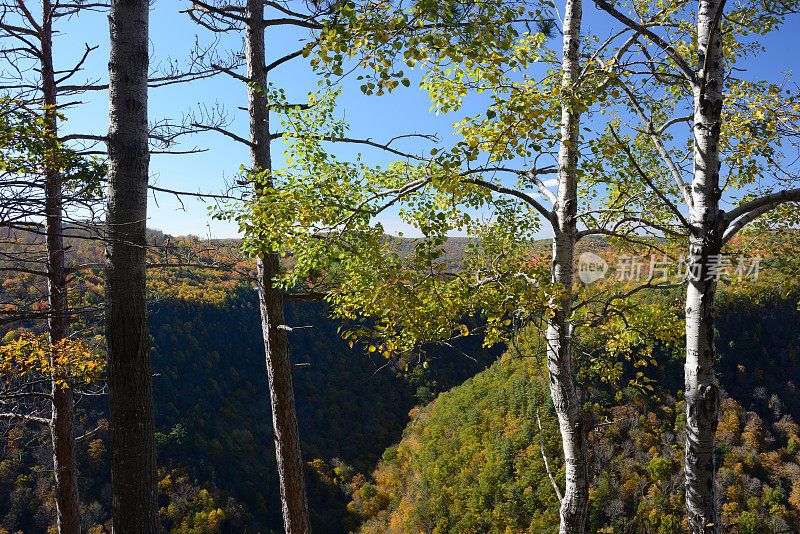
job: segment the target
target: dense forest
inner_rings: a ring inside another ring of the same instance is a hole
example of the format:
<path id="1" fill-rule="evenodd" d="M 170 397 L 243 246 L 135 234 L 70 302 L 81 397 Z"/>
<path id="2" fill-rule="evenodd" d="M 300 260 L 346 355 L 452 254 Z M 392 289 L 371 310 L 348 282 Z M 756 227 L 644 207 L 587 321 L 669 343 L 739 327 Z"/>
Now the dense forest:
<path id="1" fill-rule="evenodd" d="M 557 426 L 547 388 L 541 340 L 532 330 L 523 334 L 513 349 L 484 349 L 480 338 L 466 338 L 454 349 L 431 346 L 412 366 L 388 365 L 361 346 L 349 347 L 325 303 L 287 303 L 287 324 L 292 325 L 292 362 L 311 364 L 295 370 L 295 388 L 314 532 L 551 532 L 558 524 L 558 501 L 542 461 L 546 457 L 556 481 L 564 480 Z M 159 515 L 168 532 L 280 532 L 281 519 L 278 496 L 255 291 L 242 275 L 225 270 L 192 268 L 181 273 L 155 268 L 150 291 L 150 333 L 153 348 L 157 452 L 159 460 Z M 800 470 L 794 457 L 800 450 L 800 399 L 795 386 L 800 383 L 800 312 L 796 292 L 773 286 L 774 273 L 764 282 L 730 287 L 721 293 L 718 314 L 719 375 L 723 390 L 718 438 L 720 505 L 727 529 L 750 534 L 800 528 Z M 678 347 L 658 346 L 654 356 L 657 363 L 643 368 L 655 391 L 629 385 L 639 369 L 634 360 L 619 359 L 616 381 L 603 383 L 589 365 L 580 378 L 593 385 L 585 400 L 600 423 L 590 437 L 593 457 L 589 528 L 592 532 L 681 532 L 683 502 L 681 498 L 682 424 L 682 356 Z M 1 528 L 8 532 L 48 532 L 54 521 L 48 433 L 22 425 L 7 429 L 0 475 Z M 79 435 L 100 429 L 79 442 L 78 469 L 81 483 L 84 528 L 91 533 L 110 529 L 107 422 L 107 404 L 102 397 L 82 397 L 75 410 Z M 151 231 L 151 242 L 197 249 L 204 245 L 198 238 L 175 238 Z M 7 303 L 27 290 L 23 278 L 9 278 L 3 289 Z M 83 283 L 87 300 L 102 289 L 90 272 Z M 592 239 L 582 250 L 606 255 L 608 243 Z M 74 254 L 89 255 L 100 251 L 75 240 Z M 5 343 L 17 338 L 24 329 L 5 328 Z"/>
<path id="2" fill-rule="evenodd" d="M 0 534 L 324 533 L 495 534 L 800 533 L 800 88 L 792 79 L 800 0 L 178 0 L 0 0 L 0 463 Z"/>
<path id="3" fill-rule="evenodd" d="M 556 480 L 563 480 L 563 466 L 559 460 L 557 430 L 541 357 L 541 342 L 531 336 L 515 350 L 508 352 L 488 369 L 413 411 L 400 443 L 387 449 L 371 480 L 356 491 L 352 506 L 363 520 L 359 533 L 392 532 L 552 532 L 558 525 L 558 500 L 548 479 L 543 458 L 547 457 Z M 799 355 L 797 296 L 785 299 L 768 287 L 760 287 L 754 295 L 726 294 L 720 312 L 721 423 L 717 431 L 718 484 L 724 531 L 751 534 L 766 532 L 796 532 L 800 526 L 800 484 L 797 385 L 799 378 L 795 362 Z M 593 463 L 588 530 L 608 533 L 653 532 L 667 534 L 684 532 L 681 470 L 685 424 L 681 386 L 681 354 L 663 349 L 656 352 L 657 365 L 645 369 L 657 386 L 654 394 L 637 388 L 607 388 L 593 393 L 592 408 L 601 422 L 590 436 Z M 634 375 L 633 365 L 626 372 Z"/>
<path id="4" fill-rule="evenodd" d="M 279 531 L 281 523 L 271 426 L 255 290 L 236 272 L 194 268 L 180 273 L 158 269 L 151 278 L 150 331 L 153 348 L 157 448 L 159 460 L 160 515 L 167 529 L 174 532 Z M 461 342 L 458 350 L 427 347 L 425 362 L 406 369 L 378 361 L 360 346 L 350 348 L 337 332 L 341 323 L 330 319 L 324 303 L 288 303 L 286 323 L 298 327 L 292 337 L 292 362 L 311 364 L 296 370 L 296 394 L 312 502 L 311 511 L 315 531 L 337 533 L 355 530 L 357 517 L 346 509 L 350 498 L 348 485 L 370 473 L 386 447 L 398 440 L 411 409 L 490 365 L 500 351 L 481 348 L 480 339 Z M 1 527 L 10 532 L 46 532 L 53 525 L 52 480 L 48 473 L 49 439 L 46 433 L 21 426 L 7 430 L 2 466 Z M 110 528 L 107 427 L 80 442 L 78 464 L 83 489 L 84 529 Z M 80 435 L 107 424 L 107 401 L 102 397 L 82 397 L 75 413 Z M 19 292 L 36 292 L 21 278 L 8 278 L 4 288 L 4 303 L 23 302 Z M 178 239 L 153 231 L 148 238 L 155 244 L 171 239 L 174 247 L 201 248 L 197 238 Z M 96 301 L 102 290 L 98 279 L 89 272 L 82 281 L 86 301 Z M 86 262 L 98 249 L 75 240 L 73 253 Z M 5 327 L 4 342 L 16 340 L 25 329 Z M 15 235 L 15 243 L 34 240 Z"/>

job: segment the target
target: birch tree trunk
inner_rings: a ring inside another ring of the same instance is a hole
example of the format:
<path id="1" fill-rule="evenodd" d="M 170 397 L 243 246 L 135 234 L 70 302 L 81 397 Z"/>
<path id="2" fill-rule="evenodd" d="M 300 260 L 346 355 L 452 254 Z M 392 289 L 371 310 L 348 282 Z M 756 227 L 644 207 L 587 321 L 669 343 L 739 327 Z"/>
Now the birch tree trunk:
<path id="1" fill-rule="evenodd" d="M 147 0 L 112 0 L 109 19 L 111 44 L 109 67 L 110 112 L 108 144 L 109 156 L 105 273 L 106 325 L 110 419 L 112 483 L 112 520 L 115 534 L 144 534 L 160 532 L 157 511 L 157 491 L 151 358 L 145 300 L 146 216 L 149 163 L 147 110 L 148 40 L 149 4 Z"/>
<path id="2" fill-rule="evenodd" d="M 277 465 L 285 530 L 287 534 L 310 534 L 310 525 L 292 379 L 292 368 L 289 356 L 287 333 L 285 326 L 283 297 L 280 289 L 274 286 L 273 280 L 279 271 L 279 255 L 268 252 L 260 255 L 257 261 L 258 288 L 262 328 L 268 376 Z M 248 84 L 248 107 L 250 120 L 251 164 L 254 172 L 271 170 L 271 165 L 267 85 L 263 15 L 263 0 L 247 0 L 245 17 L 248 21 L 246 32 L 246 55 Z"/>
<path id="3" fill-rule="evenodd" d="M 75 453 L 74 416 L 73 396 L 70 388 L 58 386 L 54 372 L 52 378 L 52 409 L 50 423 L 54 473 L 57 529 L 60 534 L 80 534 L 80 514 Z M 46 245 L 48 260 L 49 335 L 51 343 L 54 347 L 67 338 L 69 328 L 67 290 L 63 237 L 63 209 L 61 177 L 58 169 L 49 162 L 44 171 L 45 177 Z M 57 138 L 56 89 L 52 52 L 52 21 L 50 0 L 42 0 L 42 21 L 40 33 L 41 49 L 41 68 L 45 127 L 54 147 Z M 57 355 L 51 353 L 51 368 Z"/>
<path id="4" fill-rule="evenodd" d="M 564 292 L 555 304 L 555 315 L 548 321 L 547 336 L 547 351 L 550 391 L 559 423 L 566 468 L 566 485 L 560 509 L 560 534 L 583 534 L 588 506 L 588 473 L 587 426 L 582 416 L 571 368 L 572 348 L 571 344 L 572 328 L 570 324 L 574 250 L 576 239 L 577 187 L 577 170 L 580 115 L 574 109 L 572 101 L 579 74 L 578 63 L 582 9 L 581 0 L 567 0 L 563 25 L 562 90 L 562 111 L 561 142 L 559 151 L 557 203 L 554 207 L 554 230 L 552 270 L 552 282 L 563 286 Z"/>
<path id="5" fill-rule="evenodd" d="M 719 254 L 721 247 L 719 199 L 721 195 L 719 184 L 719 143 L 723 76 L 721 34 L 713 27 L 718 21 L 717 12 L 721 7 L 721 0 L 700 0 L 697 19 L 699 81 L 694 90 L 694 164 L 690 213 L 691 228 L 688 264 L 689 281 L 686 299 L 686 351 L 685 374 L 686 435 L 685 458 L 686 499 L 689 529 L 693 534 L 706 533 L 720 533 L 717 518 L 715 486 L 715 436 L 718 420 L 718 387 L 715 379 L 714 306 L 716 283 L 713 276 L 709 277 L 709 258 Z"/>

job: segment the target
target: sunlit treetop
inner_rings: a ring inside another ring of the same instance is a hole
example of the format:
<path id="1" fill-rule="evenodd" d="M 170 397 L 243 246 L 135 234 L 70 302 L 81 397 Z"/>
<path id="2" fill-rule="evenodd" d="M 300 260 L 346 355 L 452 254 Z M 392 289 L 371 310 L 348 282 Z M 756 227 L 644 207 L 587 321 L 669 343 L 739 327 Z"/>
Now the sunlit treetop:
<path id="1" fill-rule="evenodd" d="M 101 379 L 105 369 L 105 357 L 98 349 L 90 347 L 86 341 L 74 339 L 65 339 L 55 344 L 50 343 L 47 334 L 34 334 L 27 331 L 4 342 L 0 349 L 0 374 L 3 378 L 0 385 L 4 390 L 17 388 L 24 384 L 32 384 L 43 379 L 48 385 L 51 378 L 61 387 L 73 387 L 92 383 Z"/>

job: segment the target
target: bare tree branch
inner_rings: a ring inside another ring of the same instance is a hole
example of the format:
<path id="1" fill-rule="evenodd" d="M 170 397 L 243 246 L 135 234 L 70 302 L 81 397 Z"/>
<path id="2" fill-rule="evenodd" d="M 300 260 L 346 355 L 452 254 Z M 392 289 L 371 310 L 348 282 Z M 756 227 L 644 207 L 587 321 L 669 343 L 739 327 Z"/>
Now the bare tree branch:
<path id="1" fill-rule="evenodd" d="M 360 139 L 344 137 L 318 136 L 311 137 L 321 141 L 346 143 L 355 144 L 361 144 L 374 147 L 394 154 L 403 157 L 420 161 L 428 161 L 420 156 L 395 149 L 390 146 L 393 142 L 399 139 L 409 137 L 416 137 L 429 140 L 436 140 L 435 136 L 423 134 L 409 134 L 411 135 L 398 136 L 391 139 L 385 143 L 381 143 L 367 139 Z M 300 137 L 286 133 L 276 133 L 270 135 L 270 140 L 285 138 Z"/>
<path id="2" fill-rule="evenodd" d="M 282 64 L 286 62 L 296 58 L 302 55 L 303 51 L 302 49 L 283 56 L 279 58 L 267 65 L 266 65 L 265 70 L 267 73 L 271 71 Z"/>
<path id="3" fill-rule="evenodd" d="M 610 126 L 610 131 L 617 142 L 618 146 L 625 152 L 637 173 L 661 200 L 665 203 L 686 228 L 691 228 L 691 226 L 684 216 L 670 200 L 666 196 L 661 190 L 661 189 L 654 184 L 650 178 L 642 169 L 626 144 L 621 141 L 614 128 Z"/>
<path id="4" fill-rule="evenodd" d="M 89 438 L 90 437 L 107 428 L 106 424 L 100 424 L 95 429 L 91 430 L 80 436 L 75 438 L 75 442 L 79 442 Z"/>
<path id="5" fill-rule="evenodd" d="M 767 213 L 779 205 L 779 203 L 772 203 L 757 208 L 743 215 L 731 223 L 724 231 L 722 238 L 722 243 L 723 245 L 730 241 L 732 237 L 748 224 L 759 217 Z"/>
<path id="6" fill-rule="evenodd" d="M 745 203 L 727 212 L 724 217 L 726 221 L 733 221 L 749 212 L 767 205 L 776 205 L 787 202 L 796 202 L 800 201 L 800 187 L 794 189 L 784 190 L 765 195 Z"/>
<path id="7" fill-rule="evenodd" d="M 12 413 L 0 413 L 0 420 L 8 420 L 25 423 L 29 422 L 45 426 L 50 426 L 50 420 L 40 417 L 31 415 Z"/>
<path id="8" fill-rule="evenodd" d="M 561 504 L 563 497 L 559 487 L 550 469 L 548 460 L 544 450 L 543 441 L 543 430 L 539 414 L 539 408 L 536 412 L 536 417 L 540 433 L 539 434 L 539 441 L 541 454 L 548 477 L 559 501 Z"/>
<path id="9" fill-rule="evenodd" d="M 695 87 L 698 82 L 696 74 L 689 64 L 684 60 L 670 44 L 647 27 L 634 21 L 614 8 L 607 0 L 596 0 L 596 5 L 616 19 L 637 32 L 647 37 L 667 53 L 668 56 L 674 61 L 685 78 L 688 81 Z"/>
<path id="10" fill-rule="evenodd" d="M 651 119 L 646 116 L 640 103 L 631 89 L 622 80 L 618 80 L 618 84 L 625 92 L 639 117 L 645 124 L 647 129 L 647 133 L 670 172 L 676 184 L 684 199 L 686 206 L 691 208 L 693 205 L 693 199 L 689 185 L 685 183 L 677 166 L 661 141 L 659 134 L 654 128 Z M 663 125 L 659 130 L 662 131 L 668 126 Z"/>
<path id="11" fill-rule="evenodd" d="M 535 199 L 529 195 L 519 190 L 509 188 L 480 179 L 476 178 L 462 178 L 460 182 L 476 185 L 489 190 L 499 193 L 515 197 L 527 203 L 535 209 L 552 224 L 555 224 L 553 218 L 553 212 L 547 209 Z"/>

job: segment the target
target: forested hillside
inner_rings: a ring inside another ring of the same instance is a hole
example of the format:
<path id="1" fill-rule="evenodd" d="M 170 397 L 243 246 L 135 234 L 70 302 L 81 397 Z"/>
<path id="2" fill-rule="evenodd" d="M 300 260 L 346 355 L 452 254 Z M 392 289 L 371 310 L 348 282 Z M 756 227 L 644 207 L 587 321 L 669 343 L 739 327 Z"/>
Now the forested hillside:
<path id="1" fill-rule="evenodd" d="M 164 437 L 156 436 L 164 452 L 164 464 L 184 467 L 194 480 L 211 481 L 245 504 L 259 526 L 280 527 L 271 433 L 271 423 L 264 385 L 266 381 L 255 296 L 251 289 L 244 287 L 219 306 L 174 301 L 160 302 L 152 314 L 151 329 L 154 349 L 156 398 L 165 399 L 156 406 L 156 421 Z M 291 303 L 287 310 L 287 323 L 295 329 L 291 336 L 293 363 L 311 363 L 310 367 L 295 369 L 295 385 L 304 454 L 308 461 L 320 460 L 328 466 L 352 473 L 369 471 L 385 447 L 397 440 L 409 410 L 418 402 L 414 395 L 420 386 L 433 389 L 452 386 L 491 363 L 491 351 L 469 350 L 479 359 L 477 363 L 458 354 L 438 351 L 427 372 L 420 367 L 418 374 L 397 376 L 394 368 L 371 358 L 361 347 L 350 349 L 337 333 L 338 324 L 327 318 L 325 305 L 310 303 Z M 312 514 L 318 532 L 345 532 L 347 523 L 338 488 L 318 481 L 313 482 Z"/>
<path id="2" fill-rule="evenodd" d="M 158 270 L 151 282 L 150 327 L 153 346 L 156 417 L 162 519 L 167 528 L 180 532 L 280 532 L 281 521 L 265 369 L 256 293 L 238 274 L 214 269 Z M 412 406 L 460 382 L 489 365 L 499 352 L 481 349 L 479 340 L 461 346 L 475 361 L 451 350 L 429 349 L 429 365 L 413 366 L 407 371 L 373 358 L 362 346 L 349 347 L 337 331 L 341 323 L 329 319 L 325 304 L 296 302 L 287 304 L 287 324 L 296 328 L 290 337 L 293 363 L 311 363 L 294 371 L 302 445 L 308 465 L 312 517 L 315 532 L 344 533 L 355 527 L 354 518 L 347 512 L 345 486 L 358 473 L 369 473 L 386 447 L 398 440 Z M 48 432 L 22 426 L 10 429 L 0 465 L 0 529 L 29 533 L 46 532 L 53 524 L 52 489 Z M 79 442 L 79 464 L 85 528 L 107 525 L 110 518 L 107 431 L 103 429 Z M 106 418 L 104 397 L 83 397 L 77 407 L 78 435 L 91 431 Z M 82 274 L 89 296 L 100 291 L 91 272 Z M 11 299 L 23 288 L 9 278 L 4 290 Z M 150 239 L 163 244 L 165 237 L 155 232 Z M 5 341 L 16 338 L 18 330 L 9 330 Z M 82 247 L 83 255 L 98 251 L 94 248 Z M 182 241 L 172 238 L 175 247 Z"/>
<path id="3" fill-rule="evenodd" d="M 541 443 L 558 483 L 564 482 L 558 432 L 544 377 L 541 343 L 535 335 L 525 335 L 516 348 L 494 364 L 500 350 L 482 350 L 480 338 L 466 338 L 454 350 L 431 347 L 407 368 L 343 340 L 324 303 L 289 302 L 286 322 L 291 329 L 292 363 L 305 365 L 294 370 L 300 428 L 314 532 L 550 532 L 558 524 L 558 501 L 541 459 L 538 413 L 544 430 Z M 249 265 L 235 253 L 235 243 L 216 243 L 215 265 L 153 269 L 150 284 L 150 328 L 153 352 L 161 520 L 170 532 L 280 532 L 281 517 L 256 295 L 248 281 Z M 726 523 L 735 533 L 780 532 L 781 525 L 800 526 L 800 471 L 795 456 L 800 450 L 799 340 L 800 322 L 796 296 L 784 297 L 770 271 L 760 283 L 731 286 L 720 296 L 717 345 L 722 353 L 718 365 L 723 388 L 722 419 L 718 432 L 721 498 Z M 591 529 L 598 532 L 680 532 L 682 521 L 682 355 L 679 349 L 656 348 L 658 365 L 642 369 L 656 390 L 625 386 L 640 372 L 630 361 L 619 361 L 614 385 L 598 380 L 597 369 L 585 368 L 580 381 L 591 385 L 584 397 L 599 426 L 590 436 L 592 456 Z M 7 428 L 0 472 L 0 527 L 9 532 L 46 532 L 54 525 L 48 432 L 20 425 Z M 109 526 L 108 442 L 105 397 L 81 397 L 77 407 L 78 454 L 84 525 L 87 531 Z M 194 261 L 208 261 L 213 251 L 196 238 L 174 238 L 153 231 L 148 238 L 164 252 L 151 262 L 194 255 Z M 41 293 L 24 276 L 7 278 L 3 288 L 6 304 L 28 302 L 33 309 Z M 102 286 L 89 269 L 80 273 L 80 298 L 89 303 L 101 302 Z M 89 242 L 74 240 L 75 261 L 87 262 L 101 251 Z M 447 262 L 459 263 L 467 240 L 447 244 Z M 608 256 L 608 242 L 595 239 L 584 243 L 581 249 Z M 5 327 L 5 343 L 15 340 L 23 330 Z M 401 248 L 409 250 L 414 241 L 400 240 Z M 82 321 L 97 328 L 90 314 Z"/>
<path id="4" fill-rule="evenodd" d="M 0 0 L 0 524 L 0 534 L 218 534 L 230 532 L 284 534 L 587 534 L 783 534 L 800 530 L 800 87 L 792 78 L 799 64 L 800 0 L 177 0 Z"/>
<path id="5" fill-rule="evenodd" d="M 355 491 L 350 507 L 362 517 L 362 534 L 424 532 L 546 533 L 557 530 L 559 502 L 545 469 L 540 442 L 557 482 L 563 486 L 564 466 L 559 457 L 558 430 L 547 388 L 540 341 L 528 334 L 527 340 L 489 368 L 415 411 L 399 445 L 388 448 L 372 478 Z M 721 298 L 717 342 L 720 349 L 721 419 L 717 432 L 718 492 L 724 532 L 750 534 L 800 531 L 800 394 L 796 391 L 800 380 L 800 316 L 796 294 L 786 300 L 773 287 L 763 286 L 746 290 L 726 291 Z M 662 347 L 655 352 L 658 365 L 641 368 L 656 386 L 653 391 L 631 387 L 598 387 L 596 382 L 582 393 L 597 426 L 590 434 L 591 474 L 589 532 L 675 534 L 686 531 L 682 471 L 685 416 L 682 398 L 682 353 Z M 640 369 L 627 362 L 624 379 L 633 378 Z"/>

